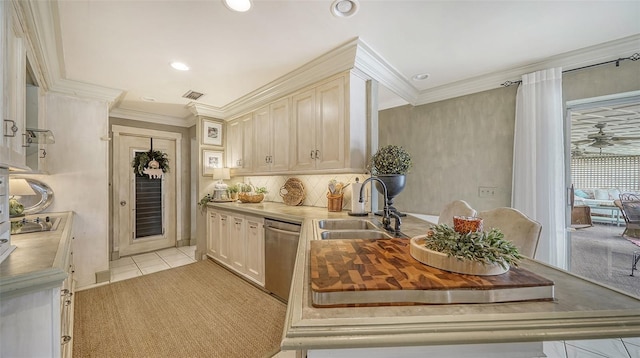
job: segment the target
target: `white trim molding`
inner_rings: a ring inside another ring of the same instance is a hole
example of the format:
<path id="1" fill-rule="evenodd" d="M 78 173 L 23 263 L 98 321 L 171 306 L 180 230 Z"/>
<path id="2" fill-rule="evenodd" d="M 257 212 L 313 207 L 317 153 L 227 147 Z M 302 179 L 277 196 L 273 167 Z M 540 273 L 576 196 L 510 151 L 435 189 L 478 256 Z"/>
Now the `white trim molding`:
<path id="1" fill-rule="evenodd" d="M 159 124 L 176 126 L 188 128 L 195 125 L 195 116 L 189 116 L 184 118 L 162 115 L 150 113 L 146 112 L 120 108 L 116 108 L 110 111 L 109 117 L 119 118 Z"/>

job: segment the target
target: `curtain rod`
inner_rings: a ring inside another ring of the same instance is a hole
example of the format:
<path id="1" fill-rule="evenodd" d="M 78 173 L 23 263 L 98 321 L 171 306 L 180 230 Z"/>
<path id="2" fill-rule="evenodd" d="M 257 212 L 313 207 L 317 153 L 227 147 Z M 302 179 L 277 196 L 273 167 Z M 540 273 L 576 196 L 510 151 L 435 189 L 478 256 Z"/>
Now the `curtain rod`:
<path id="1" fill-rule="evenodd" d="M 628 57 L 623 58 L 619 58 L 615 60 L 612 60 L 600 63 L 589 65 L 573 69 L 562 71 L 564 73 L 585 69 L 612 63 L 616 63 L 616 67 L 619 67 L 621 61 L 628 60 L 635 61 L 640 60 L 640 53 L 635 53 Z M 519 85 L 523 80 L 518 80 L 516 81 L 506 81 L 500 85 L 503 87 L 508 87 L 514 85 Z"/>

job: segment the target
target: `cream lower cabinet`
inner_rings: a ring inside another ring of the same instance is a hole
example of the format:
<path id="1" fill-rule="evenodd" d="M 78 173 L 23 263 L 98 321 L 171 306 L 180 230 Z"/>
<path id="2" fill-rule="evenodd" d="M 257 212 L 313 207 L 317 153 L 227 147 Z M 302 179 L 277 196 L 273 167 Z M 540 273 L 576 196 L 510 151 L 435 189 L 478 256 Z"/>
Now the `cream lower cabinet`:
<path id="1" fill-rule="evenodd" d="M 207 211 L 207 220 L 206 224 L 207 240 L 207 247 L 206 254 L 211 257 L 219 260 L 220 236 L 220 214 L 216 211 L 209 208 Z"/>
<path id="2" fill-rule="evenodd" d="M 264 286 L 264 239 L 263 218 L 239 215 L 230 212 L 207 209 L 207 255 L 222 264 L 261 286 Z"/>

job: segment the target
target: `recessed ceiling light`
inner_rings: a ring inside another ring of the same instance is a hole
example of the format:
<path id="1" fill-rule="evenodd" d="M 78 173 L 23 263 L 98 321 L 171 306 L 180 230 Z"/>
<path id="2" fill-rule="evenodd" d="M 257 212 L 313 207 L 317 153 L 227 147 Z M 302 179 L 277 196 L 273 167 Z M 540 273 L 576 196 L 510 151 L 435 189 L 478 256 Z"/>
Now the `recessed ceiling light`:
<path id="1" fill-rule="evenodd" d="M 223 0 L 223 2 L 228 9 L 239 12 L 244 12 L 248 11 L 251 7 L 252 5 L 250 0 Z"/>
<path id="2" fill-rule="evenodd" d="M 358 0 L 335 0 L 331 5 L 330 9 L 332 14 L 337 17 L 350 17 L 356 14 L 359 8 L 359 4 Z"/>
<path id="3" fill-rule="evenodd" d="M 426 80 L 430 75 L 426 73 L 421 73 L 423 74 L 417 74 L 412 77 L 413 80 L 415 81 L 419 81 Z"/>
<path id="4" fill-rule="evenodd" d="M 175 69 L 177 70 L 184 71 L 188 71 L 189 69 L 189 67 L 185 64 L 181 62 L 173 62 L 169 65 Z"/>

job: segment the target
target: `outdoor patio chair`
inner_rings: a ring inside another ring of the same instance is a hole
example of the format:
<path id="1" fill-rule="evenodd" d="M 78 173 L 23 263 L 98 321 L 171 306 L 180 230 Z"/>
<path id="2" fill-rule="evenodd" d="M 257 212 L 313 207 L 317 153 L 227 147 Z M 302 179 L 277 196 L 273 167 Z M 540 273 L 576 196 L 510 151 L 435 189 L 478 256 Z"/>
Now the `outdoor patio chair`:
<path id="1" fill-rule="evenodd" d="M 508 207 L 503 207 L 481 212 L 477 216 L 483 219 L 484 230 L 489 230 L 493 228 L 499 229 L 504 235 L 505 239 L 511 241 L 518 249 L 521 254 L 530 258 L 534 258 L 542 228 L 541 224 L 529 218 L 518 210 Z"/>
<path id="2" fill-rule="evenodd" d="M 620 195 L 620 204 L 621 212 L 626 224 L 626 228 L 622 235 L 626 235 L 637 238 L 640 238 L 640 196 L 633 194 L 625 193 Z M 616 203 L 617 200 L 613 202 Z"/>
<path id="3" fill-rule="evenodd" d="M 453 216 L 476 216 L 477 211 L 471 207 L 468 203 L 462 200 L 455 200 L 444 207 L 440 213 L 438 220 L 438 224 L 445 224 L 453 228 Z"/>

